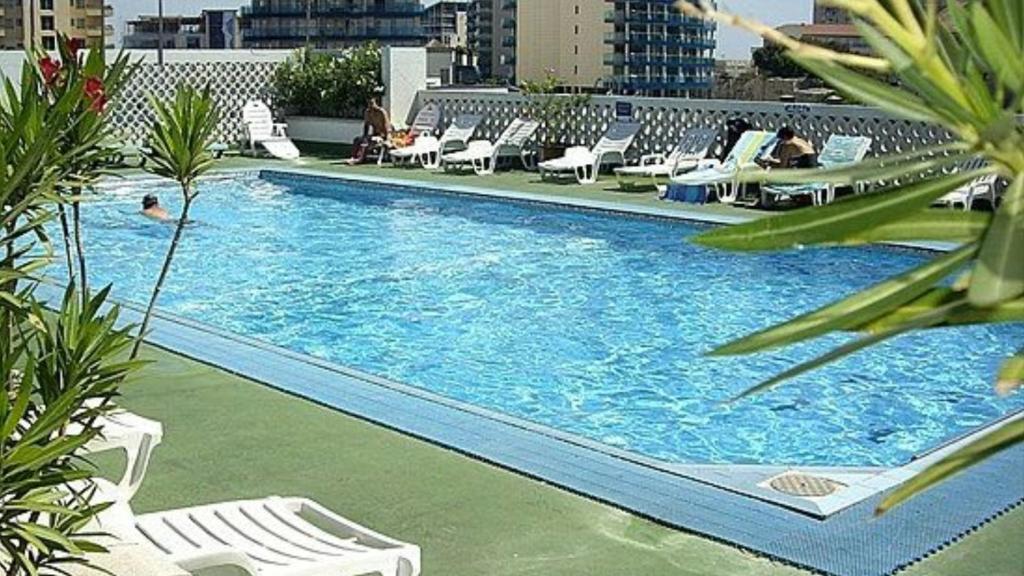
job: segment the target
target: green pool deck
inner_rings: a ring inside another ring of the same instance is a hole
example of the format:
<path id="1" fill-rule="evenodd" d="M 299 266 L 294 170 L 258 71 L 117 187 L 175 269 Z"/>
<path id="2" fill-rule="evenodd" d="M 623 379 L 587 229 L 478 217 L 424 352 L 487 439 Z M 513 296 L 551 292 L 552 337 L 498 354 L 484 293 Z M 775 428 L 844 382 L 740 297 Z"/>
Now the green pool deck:
<path id="1" fill-rule="evenodd" d="M 520 575 L 655 576 L 780 576 L 807 574 L 713 541 L 665 527 L 477 460 L 354 418 L 162 350 L 148 348 L 144 358 L 154 361 L 124 386 L 124 407 L 164 423 L 164 437 L 134 504 L 137 513 L 233 499 L 280 495 L 306 495 L 354 520 L 422 547 L 426 576 L 516 576 Z M 1024 512 L 1015 511 L 982 528 L 975 534 L 905 572 L 914 576 L 1018 576 L 1024 573 Z"/>
<path id="2" fill-rule="evenodd" d="M 305 495 L 373 529 L 422 546 L 425 576 L 535 575 L 646 576 L 798 575 L 807 573 L 695 535 L 671 529 L 597 502 L 266 387 L 209 366 L 150 347 L 145 356 L 154 361 L 125 385 L 123 403 L 127 408 L 164 423 L 165 436 L 134 505 L 138 513 L 232 499 L 282 495 Z M 613 179 L 589 186 L 541 183 L 535 174 L 511 171 L 485 179 L 387 167 L 343 165 L 337 156 L 318 154 L 295 164 L 266 159 L 228 158 L 217 169 L 286 169 L 290 167 L 502 189 L 663 206 L 654 193 L 626 194 L 615 191 Z M 1024 568 L 1024 511 L 1019 509 L 997 519 L 960 542 L 903 572 L 915 576 L 1023 576 Z M 699 209 L 727 213 L 752 211 L 708 205 Z"/>

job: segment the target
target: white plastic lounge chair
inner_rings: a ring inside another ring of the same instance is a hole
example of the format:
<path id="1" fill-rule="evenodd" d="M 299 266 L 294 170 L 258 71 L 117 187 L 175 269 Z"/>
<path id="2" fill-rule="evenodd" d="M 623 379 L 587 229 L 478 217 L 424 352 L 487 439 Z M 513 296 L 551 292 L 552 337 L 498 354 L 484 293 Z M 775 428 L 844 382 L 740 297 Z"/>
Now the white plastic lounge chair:
<path id="1" fill-rule="evenodd" d="M 93 439 L 83 447 L 85 454 L 96 454 L 107 451 L 118 450 L 125 452 L 125 470 L 122 477 L 116 485 L 114 496 L 117 501 L 129 502 L 140 487 L 148 467 L 152 452 L 162 440 L 163 431 L 160 423 L 123 410 L 116 410 L 97 419 L 96 425 L 101 427 L 101 435 Z"/>
<path id="2" fill-rule="evenodd" d="M 969 211 L 973 210 L 975 200 L 980 198 L 988 200 L 995 209 L 999 198 L 997 189 L 998 175 L 994 174 L 980 177 L 957 189 L 950 192 L 934 202 L 932 206 Z M 983 168 L 987 162 L 982 158 L 976 158 L 964 164 L 960 171 L 971 171 Z"/>
<path id="3" fill-rule="evenodd" d="M 705 158 L 717 135 L 717 130 L 702 128 L 686 131 L 675 146 L 667 155 L 659 153 L 642 156 L 638 166 L 633 166 L 616 168 L 615 172 L 620 188 L 626 191 L 658 188 L 661 183 L 666 182 L 673 176 L 692 170 Z"/>
<path id="4" fill-rule="evenodd" d="M 420 135 L 411 146 L 392 150 L 390 154 L 394 164 L 410 164 L 416 161 L 425 168 L 435 169 L 440 167 L 441 158 L 446 152 L 467 149 L 469 141 L 482 120 L 482 116 L 474 115 L 462 115 L 457 117 L 440 138 L 428 135 Z"/>
<path id="5" fill-rule="evenodd" d="M 270 155 L 283 160 L 297 160 L 301 154 L 286 132 L 287 124 L 274 123 L 272 113 L 266 104 L 260 101 L 250 101 L 244 107 L 242 112 L 243 120 L 248 136 L 250 149 L 255 154 L 258 145 L 262 146 Z"/>
<path id="6" fill-rule="evenodd" d="M 435 135 L 439 129 L 442 117 L 442 111 L 439 105 L 435 103 L 427 103 L 424 107 L 419 110 L 414 118 L 408 130 L 415 135 L 420 135 L 424 134 Z"/>
<path id="7" fill-rule="evenodd" d="M 568 148 L 564 156 L 543 162 L 538 165 L 542 180 L 548 176 L 558 177 L 567 175 L 574 176 L 579 184 L 591 184 L 596 182 L 600 167 L 611 160 L 616 160 L 621 164 L 626 164 L 625 153 L 632 144 L 641 128 L 642 124 L 631 122 L 616 122 L 610 126 L 606 132 L 592 149 L 580 146 Z"/>
<path id="8" fill-rule="evenodd" d="M 861 162 L 870 150 L 873 141 L 870 137 L 858 136 L 831 135 L 825 145 L 817 161 L 823 169 L 837 168 Z M 762 186 L 762 205 L 767 205 L 770 199 L 785 199 L 806 195 L 811 196 L 814 205 L 820 205 L 830 203 L 835 199 L 835 185 L 828 183 L 808 183 L 806 184 L 775 184 Z"/>
<path id="9" fill-rule="evenodd" d="M 735 203 L 739 198 L 743 188 L 738 181 L 738 176 L 741 170 L 757 166 L 755 162 L 775 140 L 775 134 L 767 131 L 755 131 L 751 130 L 743 133 L 724 161 L 709 159 L 701 161 L 695 170 L 684 174 L 673 176 L 671 180 L 673 184 L 696 186 L 708 186 L 714 188 L 721 203 Z"/>
<path id="10" fill-rule="evenodd" d="M 496 167 L 502 158 L 512 158 L 519 159 L 525 168 L 530 169 L 532 165 L 532 154 L 526 150 L 526 146 L 533 137 L 540 125 L 537 121 L 521 118 L 517 118 L 510 123 L 494 143 L 484 140 L 470 141 L 466 150 L 445 154 L 442 158 L 442 163 L 445 170 L 466 166 L 470 166 L 477 175 L 489 175 L 495 172 Z"/>

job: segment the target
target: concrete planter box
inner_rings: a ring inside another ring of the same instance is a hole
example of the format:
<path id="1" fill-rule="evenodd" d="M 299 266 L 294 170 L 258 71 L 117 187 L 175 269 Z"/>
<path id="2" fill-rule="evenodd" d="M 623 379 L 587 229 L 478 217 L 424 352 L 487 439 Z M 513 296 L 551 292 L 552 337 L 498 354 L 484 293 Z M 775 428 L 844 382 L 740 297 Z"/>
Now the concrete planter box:
<path id="1" fill-rule="evenodd" d="M 288 116 L 284 119 L 288 125 L 288 134 L 292 139 L 310 142 L 337 144 L 351 144 L 355 138 L 362 136 L 363 130 L 363 119 L 347 119 L 306 116 Z"/>

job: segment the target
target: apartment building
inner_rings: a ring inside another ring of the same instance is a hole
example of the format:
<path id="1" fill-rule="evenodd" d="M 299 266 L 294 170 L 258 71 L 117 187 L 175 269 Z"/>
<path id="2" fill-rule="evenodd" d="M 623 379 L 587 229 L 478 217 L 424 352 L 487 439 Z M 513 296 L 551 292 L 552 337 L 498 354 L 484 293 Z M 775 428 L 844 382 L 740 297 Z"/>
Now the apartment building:
<path id="1" fill-rule="evenodd" d="M 468 18 L 467 14 L 468 0 L 440 0 L 426 6 L 423 21 L 424 30 L 429 42 L 437 42 L 444 46 L 452 48 L 466 48 L 468 44 Z"/>
<path id="2" fill-rule="evenodd" d="M 476 56 L 481 78 L 503 84 L 514 84 L 516 68 L 516 12 L 517 0 L 471 0 L 467 10 L 469 44 Z"/>
<path id="3" fill-rule="evenodd" d="M 403 46 L 424 46 L 428 40 L 423 27 L 424 8 L 418 0 L 252 0 L 251 5 L 242 8 L 242 43 L 244 48 L 293 48 L 308 45 L 318 48 L 343 48 L 374 41 L 382 45 Z"/>
<path id="4" fill-rule="evenodd" d="M 608 76 L 604 60 L 606 32 L 611 31 L 611 26 L 605 22 L 605 6 L 603 2 L 591 0 L 518 0 L 516 15 L 517 32 L 516 53 L 516 78 L 518 82 L 539 80 L 551 73 L 563 81 L 567 87 L 588 88 L 603 84 Z"/>
<path id="5" fill-rule="evenodd" d="M 713 87 L 714 75 L 714 51 L 716 47 L 716 28 L 713 23 L 700 19 L 685 17 L 676 9 L 674 0 L 606 0 L 605 20 L 611 27 L 605 40 L 605 62 L 610 68 L 608 87 L 619 93 L 674 97 L 708 97 Z"/>
<path id="6" fill-rule="evenodd" d="M 147 49 L 157 49 L 162 35 L 164 49 L 233 49 L 242 47 L 238 19 L 236 10 L 205 10 L 198 16 L 164 16 L 162 30 L 158 16 L 141 15 L 136 19 L 127 22 L 123 42 L 124 48 Z"/>
<path id="7" fill-rule="evenodd" d="M 0 49 L 21 50 L 30 45 L 38 45 L 48 50 L 56 50 L 58 35 L 63 34 L 83 47 L 113 46 L 113 27 L 105 23 L 106 19 L 112 17 L 112 7 L 104 5 L 104 0 L 0 0 Z"/>

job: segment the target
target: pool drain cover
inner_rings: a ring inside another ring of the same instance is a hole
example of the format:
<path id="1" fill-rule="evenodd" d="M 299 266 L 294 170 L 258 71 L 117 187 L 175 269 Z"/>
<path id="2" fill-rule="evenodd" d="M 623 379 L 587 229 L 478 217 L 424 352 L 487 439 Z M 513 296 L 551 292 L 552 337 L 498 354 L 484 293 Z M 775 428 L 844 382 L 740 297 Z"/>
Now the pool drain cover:
<path id="1" fill-rule="evenodd" d="M 826 478 L 800 473 L 786 473 L 772 479 L 769 484 L 774 490 L 788 495 L 800 497 L 824 497 L 834 493 L 845 485 Z"/>

